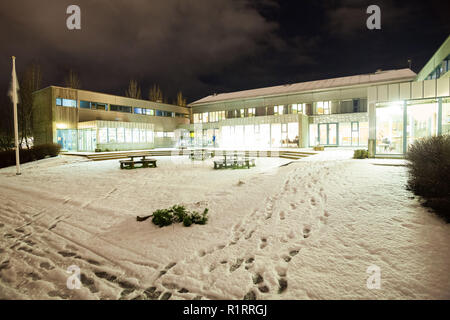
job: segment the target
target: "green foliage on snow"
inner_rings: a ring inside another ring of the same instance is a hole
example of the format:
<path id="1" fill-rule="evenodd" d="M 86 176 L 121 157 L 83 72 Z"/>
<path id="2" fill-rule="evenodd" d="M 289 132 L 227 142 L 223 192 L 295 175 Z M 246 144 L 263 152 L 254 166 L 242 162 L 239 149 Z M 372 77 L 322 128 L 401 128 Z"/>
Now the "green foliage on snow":
<path id="1" fill-rule="evenodd" d="M 360 149 L 356 150 L 354 150 L 354 154 L 353 158 L 356 159 L 363 159 L 368 158 L 368 150 Z"/>
<path id="2" fill-rule="evenodd" d="M 199 224 L 204 225 L 208 220 L 208 208 L 204 209 L 203 214 L 196 211 L 192 211 L 187 210 L 184 206 L 180 205 L 175 205 L 170 208 L 166 209 L 160 209 L 156 210 L 153 214 L 152 222 L 157 225 L 161 227 L 170 225 L 173 223 L 183 223 L 183 225 L 187 227 L 193 224 Z"/>

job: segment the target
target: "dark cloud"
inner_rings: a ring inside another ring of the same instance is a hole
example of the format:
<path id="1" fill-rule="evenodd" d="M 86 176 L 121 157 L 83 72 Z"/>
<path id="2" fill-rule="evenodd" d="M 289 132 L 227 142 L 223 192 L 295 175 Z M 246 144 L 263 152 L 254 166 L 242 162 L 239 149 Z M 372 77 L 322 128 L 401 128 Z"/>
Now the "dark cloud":
<path id="1" fill-rule="evenodd" d="M 69 31 L 66 27 L 66 7 L 74 2 L 63 0 L 17 0 L 0 2 L 0 69 L 3 75 L 0 79 L 0 89 L 5 92 L 10 79 L 10 56 L 16 54 L 19 74 L 33 61 L 42 64 L 44 85 L 63 85 L 64 78 L 70 67 L 78 72 L 84 89 L 123 94 L 130 78 L 135 78 L 140 82 L 145 98 L 148 87 L 157 82 L 170 97 L 175 97 L 176 90 L 183 90 L 190 102 L 211 93 L 237 90 L 374 71 L 378 69 L 405 67 L 408 58 L 412 58 L 417 71 L 444 40 L 449 31 L 447 2 L 431 0 L 419 2 L 387 0 L 377 1 L 335 0 L 331 1 L 219 0 L 100 0 L 94 1 L 80 0 L 76 2 L 81 8 L 82 31 Z M 366 29 L 366 9 L 369 4 L 378 4 L 382 11 L 382 30 L 373 32 Z"/>

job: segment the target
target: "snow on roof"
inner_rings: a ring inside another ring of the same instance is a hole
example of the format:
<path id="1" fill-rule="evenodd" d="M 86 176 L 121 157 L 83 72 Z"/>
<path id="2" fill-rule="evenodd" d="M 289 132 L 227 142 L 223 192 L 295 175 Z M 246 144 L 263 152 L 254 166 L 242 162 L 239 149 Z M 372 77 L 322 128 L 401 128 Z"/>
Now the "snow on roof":
<path id="1" fill-rule="evenodd" d="M 350 76 L 328 79 L 312 81 L 290 84 L 240 91 L 210 95 L 189 104 L 190 105 L 195 105 L 230 100 L 284 94 L 305 92 L 323 89 L 339 87 L 374 83 L 391 81 L 396 80 L 413 80 L 417 75 L 411 70 L 405 67 L 405 69 L 378 71 L 374 73 Z"/>

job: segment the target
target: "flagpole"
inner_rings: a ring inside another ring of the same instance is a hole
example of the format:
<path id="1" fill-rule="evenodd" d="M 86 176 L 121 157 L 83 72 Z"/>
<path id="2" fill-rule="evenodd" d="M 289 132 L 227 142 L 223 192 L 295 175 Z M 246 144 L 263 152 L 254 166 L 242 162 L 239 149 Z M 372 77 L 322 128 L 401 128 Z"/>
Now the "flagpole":
<path id="1" fill-rule="evenodd" d="M 17 92 L 17 78 L 15 68 L 15 56 L 12 56 L 13 69 L 12 90 L 12 94 L 14 113 L 14 124 L 15 140 L 15 144 L 16 166 L 16 175 L 21 175 L 20 168 L 19 145 L 18 132 L 18 126 L 17 105 L 17 99 L 18 101 Z"/>

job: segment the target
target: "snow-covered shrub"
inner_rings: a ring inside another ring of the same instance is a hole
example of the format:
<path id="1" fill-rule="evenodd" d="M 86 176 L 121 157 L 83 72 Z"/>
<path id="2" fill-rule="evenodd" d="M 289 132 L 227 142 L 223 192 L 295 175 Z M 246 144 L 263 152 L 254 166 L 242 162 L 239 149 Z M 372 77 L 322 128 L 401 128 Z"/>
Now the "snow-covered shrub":
<path id="1" fill-rule="evenodd" d="M 206 224 L 208 219 L 207 215 L 208 211 L 208 208 L 205 208 L 202 214 L 201 214 L 196 211 L 190 212 L 183 206 L 179 205 L 175 205 L 168 209 L 160 209 L 156 210 L 153 214 L 152 222 L 157 225 L 161 227 L 169 225 L 173 223 L 178 223 L 182 222 L 184 226 L 188 227 L 193 224 Z"/>
<path id="2" fill-rule="evenodd" d="M 368 158 L 368 150 L 360 149 L 356 150 L 354 150 L 354 154 L 353 158 L 356 159 L 363 159 Z"/>
<path id="3" fill-rule="evenodd" d="M 408 162 L 409 175 L 408 188 L 416 194 L 421 196 L 426 199 L 425 205 L 433 208 L 436 212 L 441 214 L 448 220 L 450 220 L 450 135 L 443 135 L 419 140 L 410 146 L 409 150 L 406 155 Z"/>
<path id="4" fill-rule="evenodd" d="M 34 146 L 29 149 L 20 149 L 19 155 L 20 157 L 20 162 L 24 163 L 45 158 L 47 156 L 55 156 L 59 154 L 61 148 L 59 144 L 46 144 Z M 10 150 L 0 152 L 0 168 L 15 165 L 15 150 L 12 149 Z"/>

